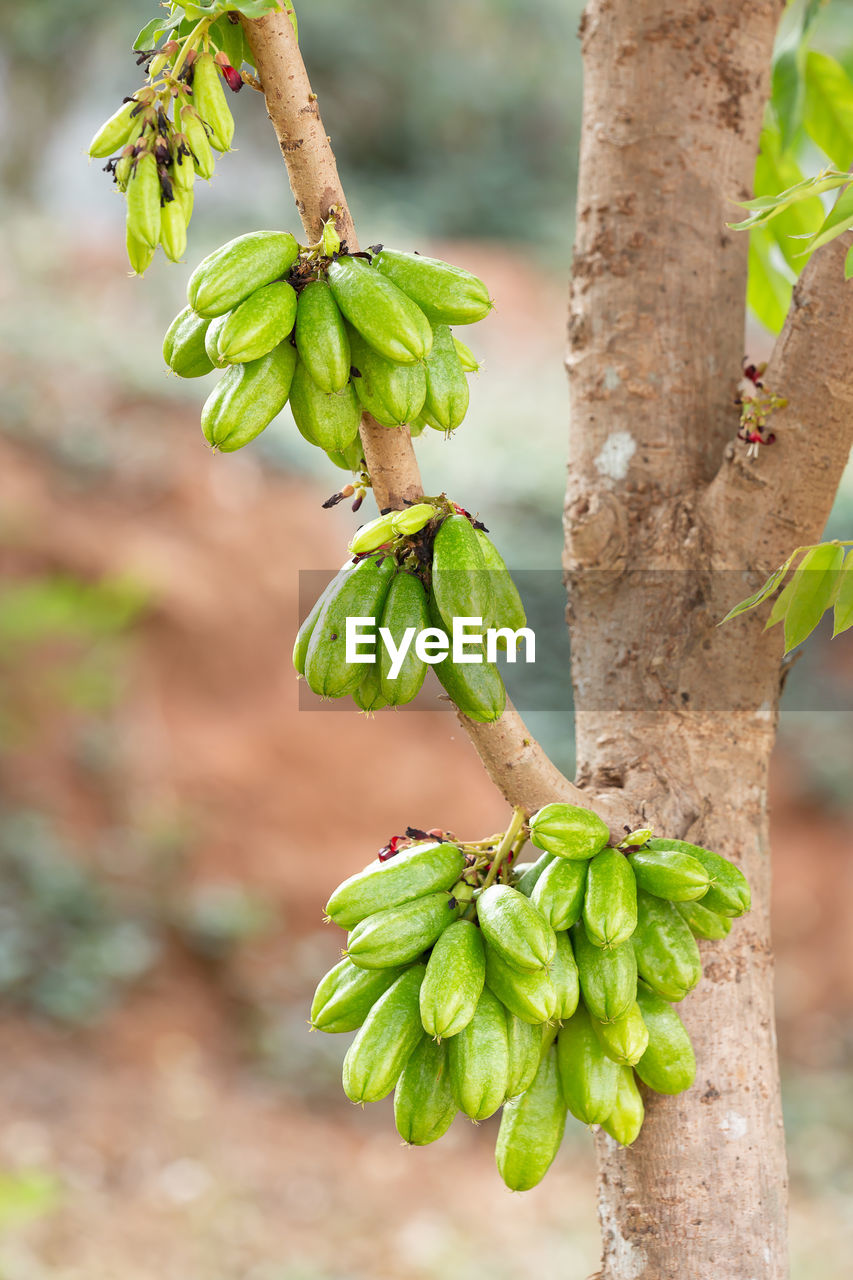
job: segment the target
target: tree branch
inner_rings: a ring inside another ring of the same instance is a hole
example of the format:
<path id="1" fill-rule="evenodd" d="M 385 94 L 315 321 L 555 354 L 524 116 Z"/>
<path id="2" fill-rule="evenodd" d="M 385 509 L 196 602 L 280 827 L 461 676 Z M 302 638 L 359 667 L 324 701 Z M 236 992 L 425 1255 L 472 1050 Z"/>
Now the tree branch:
<path id="1" fill-rule="evenodd" d="M 774 414 L 769 428 L 776 433 L 776 442 L 751 463 L 742 448 L 732 445 L 702 504 L 709 525 L 715 534 L 718 567 L 731 562 L 743 568 L 743 557 L 763 573 L 780 564 L 795 546 L 820 539 L 853 443 L 853 350 L 849 338 L 853 325 L 853 284 L 844 281 L 844 257 L 853 237 L 846 234 L 818 251 L 807 264 L 797 284 L 786 322 L 762 379 L 767 390 L 787 398 L 788 406 Z M 744 531 L 749 529 L 749 542 L 744 544 Z"/>
<path id="2" fill-rule="evenodd" d="M 254 21 L 241 18 L 264 92 L 268 111 L 286 164 L 295 201 L 307 235 L 315 241 L 334 207 L 337 231 L 352 250 L 359 246 L 338 173 L 335 157 L 321 120 L 316 96 L 312 91 L 298 44 L 288 17 L 282 11 Z M 559 771 L 527 729 L 510 702 L 497 724 L 479 724 L 458 713 L 489 775 L 510 804 L 521 806 L 530 812 L 557 798 L 598 810 L 617 830 L 623 822 L 623 806 L 604 795 L 593 797 L 577 788 Z M 407 427 L 388 431 L 365 414 L 360 430 L 365 456 L 378 508 L 400 507 L 422 495 L 421 478 Z"/>

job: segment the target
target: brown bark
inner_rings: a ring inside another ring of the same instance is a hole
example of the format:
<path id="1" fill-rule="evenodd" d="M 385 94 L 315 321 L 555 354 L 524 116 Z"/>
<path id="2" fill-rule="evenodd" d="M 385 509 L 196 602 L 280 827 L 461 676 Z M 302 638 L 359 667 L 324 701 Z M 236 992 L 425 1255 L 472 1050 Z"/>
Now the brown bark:
<path id="1" fill-rule="evenodd" d="M 658 0 L 592 0 L 584 19 L 585 96 L 569 358 L 573 403 L 566 524 L 580 781 L 594 788 L 614 785 L 658 830 L 718 849 L 742 865 L 753 887 L 753 909 L 724 942 L 702 944 L 705 977 L 680 1009 L 694 1042 L 699 1072 L 693 1089 L 675 1099 L 647 1095 L 647 1120 L 630 1151 L 598 1135 L 605 1280 L 759 1280 L 778 1280 L 787 1274 L 785 1160 L 773 1018 L 766 779 L 782 682 L 780 637 L 751 615 L 718 630 L 718 620 L 799 543 L 818 539 L 850 447 L 853 358 L 842 337 L 853 318 L 853 293 L 844 289 L 840 246 L 819 253 L 802 276 L 789 320 L 765 375 L 767 387 L 790 398 L 773 422 L 778 441 L 753 464 L 734 442 L 738 419 L 734 398 L 743 356 L 746 237 L 726 231 L 732 200 L 750 189 L 779 4 L 693 1 L 662 11 Z"/>

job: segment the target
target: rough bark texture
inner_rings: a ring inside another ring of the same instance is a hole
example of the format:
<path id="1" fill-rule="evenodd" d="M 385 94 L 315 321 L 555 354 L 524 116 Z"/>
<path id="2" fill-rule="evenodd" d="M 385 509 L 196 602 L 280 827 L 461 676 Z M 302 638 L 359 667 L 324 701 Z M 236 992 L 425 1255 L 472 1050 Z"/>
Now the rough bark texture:
<path id="1" fill-rule="evenodd" d="M 753 909 L 724 942 L 702 944 L 705 977 L 680 1009 L 697 1050 L 698 1074 L 694 1088 L 674 1100 L 648 1094 L 646 1124 L 632 1150 L 598 1135 L 605 1280 L 778 1280 L 787 1274 L 785 1161 L 773 1018 L 766 779 L 782 680 L 780 637 L 750 615 L 718 631 L 717 621 L 798 544 L 819 539 L 850 446 L 853 358 L 844 336 L 853 320 L 853 293 L 843 285 L 843 245 L 820 252 L 807 269 L 765 380 L 791 403 L 773 420 L 778 442 L 753 463 L 734 442 L 738 419 L 734 401 L 743 355 L 746 237 L 727 231 L 733 200 L 750 191 L 779 4 L 694 0 L 664 9 L 657 0 L 591 0 L 582 25 L 586 77 L 569 354 L 572 396 L 566 549 L 581 783 L 595 790 L 615 788 L 660 831 L 718 849 L 742 865 L 753 887 Z"/>

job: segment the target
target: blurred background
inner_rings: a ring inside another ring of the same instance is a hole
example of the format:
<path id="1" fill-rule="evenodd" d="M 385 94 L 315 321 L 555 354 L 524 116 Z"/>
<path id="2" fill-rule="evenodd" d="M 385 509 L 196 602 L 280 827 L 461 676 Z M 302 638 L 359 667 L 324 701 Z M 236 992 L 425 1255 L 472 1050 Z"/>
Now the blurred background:
<path id="1" fill-rule="evenodd" d="M 168 377 L 159 355 L 163 331 L 182 303 L 188 268 L 222 241 L 256 226 L 300 228 L 261 97 L 246 88 L 235 103 L 238 147 L 197 198 L 187 268 L 157 259 L 143 280 L 129 278 L 123 247 L 123 203 L 85 147 L 96 128 L 140 81 L 129 46 L 155 8 L 142 0 L 0 3 L 4 245 L 0 318 L 0 1004 L 0 1277 L 4 1280 L 372 1280 L 587 1276 L 599 1260 L 591 1141 L 574 1122 L 552 1173 L 528 1196 L 507 1193 L 493 1170 L 494 1120 L 478 1127 L 459 1121 L 436 1148 L 404 1150 L 394 1129 L 390 1101 L 361 1112 L 342 1098 L 338 1071 L 348 1037 L 309 1036 L 305 1020 L 313 986 L 338 957 L 341 936 L 320 921 L 328 891 L 410 823 L 475 837 L 502 827 L 506 813 L 449 711 L 299 713 L 289 654 L 297 619 L 300 569 L 335 568 L 357 518 L 319 507 L 342 477 L 300 439 L 286 413 L 244 454 L 213 457 L 203 445 L 197 415 L 208 384 Z M 451 443 L 428 431 L 417 446 L 428 492 L 448 487 L 469 509 L 481 511 L 512 567 L 551 572 L 527 575 L 555 649 L 552 687 L 529 723 L 564 769 L 572 770 L 571 705 L 558 566 L 568 404 L 562 364 L 581 92 L 577 0 L 437 0 L 426 11 L 381 0 L 313 0 L 301 15 L 301 42 L 362 238 L 445 255 L 487 277 L 498 307 L 471 337 L 487 371 L 473 386 L 470 417 Z M 853 883 L 850 752 L 852 649 L 820 633 L 790 677 L 772 787 L 779 1028 L 792 1175 L 795 1280 L 847 1277 L 853 1237 Z M 853 66 L 849 5 L 833 0 L 815 39 Z M 853 535 L 853 478 L 846 477 L 830 525 L 832 535 Z M 766 337 L 748 336 L 750 357 L 766 355 Z"/>

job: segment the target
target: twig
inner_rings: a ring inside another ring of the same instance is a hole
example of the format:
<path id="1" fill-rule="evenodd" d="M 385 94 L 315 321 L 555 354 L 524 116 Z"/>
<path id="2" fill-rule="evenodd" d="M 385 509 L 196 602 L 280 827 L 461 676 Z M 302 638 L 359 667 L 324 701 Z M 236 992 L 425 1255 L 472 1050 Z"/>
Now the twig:
<path id="1" fill-rule="evenodd" d="M 351 250 L 358 249 L 357 237 L 339 177 L 336 162 L 289 18 L 281 11 L 256 20 L 241 19 L 264 92 L 269 115 L 286 164 L 296 205 L 304 228 L 312 243 L 320 237 L 322 226 L 334 207 L 336 229 Z M 510 804 L 531 813 L 549 801 L 561 799 L 598 811 L 617 829 L 627 820 L 618 803 L 607 803 L 607 797 L 590 797 L 576 787 L 560 772 L 526 728 L 516 709 L 509 702 L 501 719 L 493 724 L 479 724 L 457 713 L 489 775 Z M 424 494 L 408 428 L 386 430 L 365 414 L 361 426 L 361 437 L 378 509 L 399 508 Z"/>

